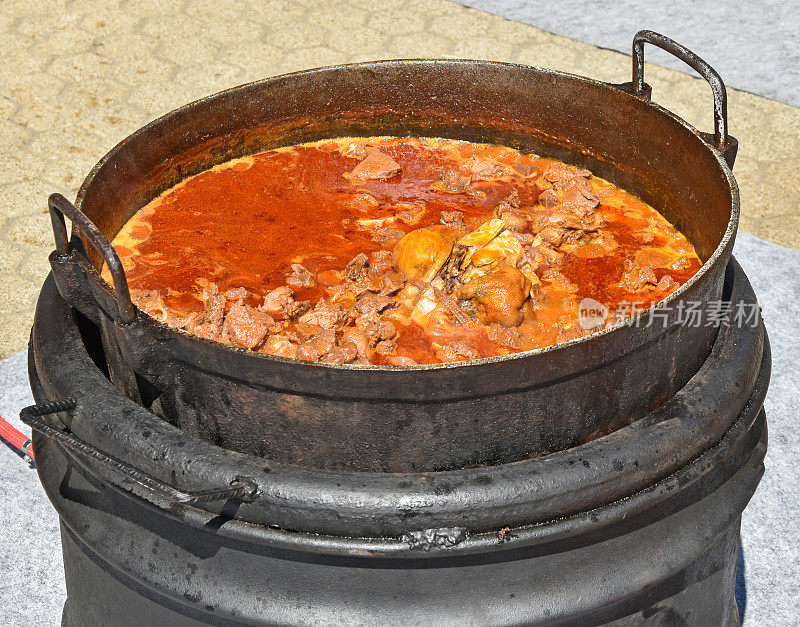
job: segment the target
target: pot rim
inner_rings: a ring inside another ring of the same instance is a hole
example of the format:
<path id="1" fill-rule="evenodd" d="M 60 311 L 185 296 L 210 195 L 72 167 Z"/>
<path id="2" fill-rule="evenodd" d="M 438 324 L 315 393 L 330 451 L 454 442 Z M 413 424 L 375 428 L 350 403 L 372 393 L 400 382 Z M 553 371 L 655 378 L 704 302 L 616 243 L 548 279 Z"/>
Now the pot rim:
<path id="1" fill-rule="evenodd" d="M 235 347 L 195 335 L 168 325 L 147 314 L 133 303 L 137 320 L 158 328 L 164 333 L 173 334 L 198 342 L 213 350 L 221 350 L 254 358 L 296 366 L 300 365 L 325 371 L 380 372 L 411 372 L 461 369 L 539 356 L 601 338 L 638 323 L 642 316 L 655 307 L 674 304 L 708 273 L 732 245 L 738 225 L 740 213 L 740 199 L 738 185 L 731 170 L 720 151 L 708 142 L 696 128 L 672 112 L 649 99 L 622 90 L 619 85 L 570 73 L 516 63 L 468 59 L 414 58 L 382 60 L 325 66 L 282 74 L 246 83 L 213 93 L 183 105 L 149 122 L 126 137 L 105 154 L 84 179 L 76 198 L 76 206 L 81 209 L 84 197 L 99 170 L 134 138 L 147 133 L 174 115 L 199 107 L 212 100 L 251 88 L 305 75 L 335 70 L 383 68 L 390 66 L 434 66 L 438 65 L 502 67 L 536 72 L 564 79 L 577 80 L 601 89 L 613 89 L 615 94 L 622 92 L 670 119 L 696 138 L 718 164 L 727 182 L 731 195 L 731 211 L 723 236 L 711 255 L 688 281 L 664 299 L 629 319 L 588 335 L 545 347 L 511 354 L 456 362 L 394 366 L 369 364 L 336 364 L 309 362 L 299 359 L 276 356 Z M 100 286 L 111 294 L 113 289 L 91 264 L 91 270 Z M 73 228 L 73 237 L 77 236 Z"/>

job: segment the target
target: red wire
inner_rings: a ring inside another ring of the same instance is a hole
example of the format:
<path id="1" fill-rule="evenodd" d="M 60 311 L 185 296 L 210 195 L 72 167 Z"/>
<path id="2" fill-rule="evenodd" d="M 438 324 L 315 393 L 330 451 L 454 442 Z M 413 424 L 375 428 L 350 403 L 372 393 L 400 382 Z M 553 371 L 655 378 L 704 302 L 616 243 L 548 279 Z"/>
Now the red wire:
<path id="1" fill-rule="evenodd" d="M 19 431 L 0 416 L 0 437 L 6 441 L 22 453 L 28 456 L 31 460 L 34 459 L 32 444 L 30 437 Z"/>

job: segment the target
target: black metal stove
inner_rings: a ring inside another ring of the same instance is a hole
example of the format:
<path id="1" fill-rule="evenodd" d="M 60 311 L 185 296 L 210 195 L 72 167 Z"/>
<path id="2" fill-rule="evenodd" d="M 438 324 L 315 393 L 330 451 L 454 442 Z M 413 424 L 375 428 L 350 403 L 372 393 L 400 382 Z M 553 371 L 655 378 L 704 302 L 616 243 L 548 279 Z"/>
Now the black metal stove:
<path id="1" fill-rule="evenodd" d="M 762 474 L 767 435 L 762 403 L 769 376 L 769 349 L 760 319 L 750 325 L 721 327 L 709 359 L 696 374 L 668 403 L 631 425 L 586 444 L 543 457 L 495 466 L 436 473 L 398 474 L 304 469 L 222 449 L 180 430 L 119 393 L 106 376 L 98 330 L 60 298 L 51 277 L 40 295 L 29 355 L 31 383 L 38 403 L 64 402 L 24 413 L 37 430 L 34 440 L 40 479 L 60 516 L 68 594 L 63 624 L 417 624 L 738 624 L 733 596 L 740 517 Z M 750 286 L 735 261 L 729 262 L 724 295 L 733 302 L 755 303 Z"/>

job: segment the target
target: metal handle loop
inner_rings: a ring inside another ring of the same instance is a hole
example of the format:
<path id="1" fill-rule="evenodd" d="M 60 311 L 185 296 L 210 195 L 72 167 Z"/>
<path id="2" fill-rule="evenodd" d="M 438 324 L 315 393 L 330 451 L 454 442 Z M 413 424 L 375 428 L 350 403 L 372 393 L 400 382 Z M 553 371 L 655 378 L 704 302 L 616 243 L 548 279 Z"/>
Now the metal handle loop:
<path id="1" fill-rule="evenodd" d="M 230 499 L 253 500 L 259 488 L 254 481 L 248 478 L 238 477 L 233 480 L 229 487 L 199 492 L 185 492 L 171 486 L 103 452 L 72 434 L 47 423 L 42 417 L 53 413 L 74 411 L 76 403 L 72 398 L 63 401 L 59 401 L 26 407 L 20 411 L 20 419 L 34 430 L 56 441 L 73 454 L 99 463 L 110 468 L 117 473 L 123 476 L 125 480 L 113 483 L 130 492 L 129 482 L 133 482 L 143 487 L 150 492 L 172 503 L 190 505 Z"/>
<path id="2" fill-rule="evenodd" d="M 641 30 L 634 36 L 632 49 L 633 61 L 633 88 L 636 94 L 645 94 L 644 67 L 644 44 L 649 43 L 666 51 L 685 62 L 702 76 L 709 84 L 712 90 L 714 102 L 714 141 L 719 151 L 724 151 L 728 143 L 727 97 L 726 88 L 720 76 L 708 63 L 686 47 L 659 33 L 648 30 Z"/>
<path id="3" fill-rule="evenodd" d="M 115 250 L 106 237 L 91 220 L 63 195 L 55 193 L 50 195 L 48 203 L 52 223 L 57 255 L 62 256 L 67 256 L 71 253 L 69 240 L 66 227 L 65 216 L 70 219 L 73 224 L 100 253 L 108 267 L 112 277 L 115 297 L 118 309 L 119 319 L 124 324 L 132 323 L 135 319 L 135 309 L 131 299 L 126 276 L 121 262 Z"/>

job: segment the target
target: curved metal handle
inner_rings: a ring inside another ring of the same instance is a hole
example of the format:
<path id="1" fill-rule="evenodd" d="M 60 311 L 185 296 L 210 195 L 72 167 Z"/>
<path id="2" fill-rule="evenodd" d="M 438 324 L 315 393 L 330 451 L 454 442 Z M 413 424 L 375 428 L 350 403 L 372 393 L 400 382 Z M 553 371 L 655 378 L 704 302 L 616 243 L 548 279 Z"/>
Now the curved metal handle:
<path id="1" fill-rule="evenodd" d="M 714 142 L 718 150 L 724 153 L 729 146 L 728 124 L 727 115 L 727 97 L 726 88 L 720 76 L 708 63 L 686 47 L 659 33 L 648 30 L 641 30 L 634 36 L 632 48 L 633 62 L 632 88 L 637 95 L 647 94 L 647 89 L 644 79 L 644 44 L 649 43 L 662 49 L 682 60 L 700 74 L 709 84 L 712 90 L 714 102 Z"/>
<path id="2" fill-rule="evenodd" d="M 150 492 L 172 503 L 188 505 L 231 499 L 250 501 L 254 499 L 258 490 L 257 484 L 249 478 L 237 477 L 232 481 L 229 487 L 199 492 L 185 492 L 171 486 L 103 452 L 72 434 L 47 423 L 41 416 L 62 412 L 69 412 L 75 410 L 76 402 L 72 399 L 25 407 L 20 411 L 20 419 L 36 431 L 54 440 L 70 451 L 70 453 L 106 466 L 124 477 L 127 482 L 133 482 L 143 487 Z M 113 483 L 130 492 L 130 486 L 123 481 Z"/>
<path id="3" fill-rule="evenodd" d="M 117 304 L 120 321 L 125 324 L 132 323 L 135 319 L 135 309 L 130 296 L 127 280 L 122 264 L 115 250 L 108 240 L 92 221 L 64 196 L 55 192 L 48 198 L 48 205 L 52 222 L 57 255 L 65 257 L 72 253 L 66 228 L 65 217 L 69 218 L 74 225 L 100 253 L 108 267 L 113 280 L 115 299 Z"/>

